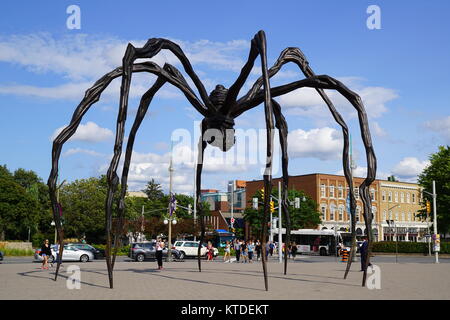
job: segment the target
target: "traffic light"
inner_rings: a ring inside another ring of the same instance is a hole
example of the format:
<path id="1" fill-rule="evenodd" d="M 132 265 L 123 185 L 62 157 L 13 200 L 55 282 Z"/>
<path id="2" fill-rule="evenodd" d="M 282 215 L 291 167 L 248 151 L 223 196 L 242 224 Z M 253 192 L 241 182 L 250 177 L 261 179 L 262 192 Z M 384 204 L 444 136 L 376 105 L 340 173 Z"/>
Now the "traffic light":
<path id="1" fill-rule="evenodd" d="M 431 212 L 431 206 L 430 201 L 427 200 L 426 203 L 426 210 L 427 214 L 430 214 Z"/>
<path id="2" fill-rule="evenodd" d="M 264 188 L 260 189 L 260 190 L 262 198 L 263 201 L 265 197 Z"/>
<path id="3" fill-rule="evenodd" d="M 271 213 L 275 212 L 275 206 L 274 201 L 270 201 L 270 212 L 273 212 Z"/>

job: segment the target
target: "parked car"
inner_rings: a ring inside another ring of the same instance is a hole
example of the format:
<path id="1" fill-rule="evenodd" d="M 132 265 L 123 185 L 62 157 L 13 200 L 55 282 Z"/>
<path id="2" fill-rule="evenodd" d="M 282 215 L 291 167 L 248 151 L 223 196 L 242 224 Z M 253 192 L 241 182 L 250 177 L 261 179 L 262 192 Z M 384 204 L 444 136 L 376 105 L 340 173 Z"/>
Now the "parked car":
<path id="1" fill-rule="evenodd" d="M 136 261 L 141 262 L 147 259 L 155 259 L 156 247 L 155 242 L 141 242 L 137 243 L 132 243 L 130 246 L 130 250 L 128 256 L 132 259 Z M 171 254 L 172 252 L 172 257 L 178 260 L 182 260 L 184 257 L 184 253 L 182 256 L 181 252 L 173 248 L 172 247 Z M 168 253 L 167 247 L 163 249 L 163 257 L 167 257 Z"/>
<path id="2" fill-rule="evenodd" d="M 176 241 L 174 245 L 175 249 L 179 250 L 182 255 L 185 256 L 196 257 L 198 252 L 198 249 L 199 241 L 189 241 L 179 240 L 181 241 Z M 203 243 L 200 252 L 201 256 L 206 256 L 207 252 L 207 247 Z M 218 256 L 219 252 L 217 248 L 214 248 L 214 257 Z"/>
<path id="3" fill-rule="evenodd" d="M 3 253 L 4 252 L 0 251 L 0 261 L 4 260 L 3 259 Z"/>
<path id="4" fill-rule="evenodd" d="M 96 259 L 100 259 L 105 258 L 105 251 L 106 250 L 97 248 L 88 244 L 80 243 L 69 243 L 68 246 L 71 246 L 81 250 L 84 250 L 92 252 L 94 254 L 94 258 Z"/>
<path id="5" fill-rule="evenodd" d="M 62 259 L 62 261 L 74 261 L 87 262 L 94 259 L 94 255 L 92 252 L 85 250 L 81 250 L 71 246 L 65 244 Z M 52 256 L 48 258 L 50 263 L 53 263 L 56 259 L 57 254 L 56 245 L 52 245 L 51 248 Z M 39 254 L 41 250 L 36 248 L 34 256 L 35 261 L 41 261 L 44 259 Z"/>

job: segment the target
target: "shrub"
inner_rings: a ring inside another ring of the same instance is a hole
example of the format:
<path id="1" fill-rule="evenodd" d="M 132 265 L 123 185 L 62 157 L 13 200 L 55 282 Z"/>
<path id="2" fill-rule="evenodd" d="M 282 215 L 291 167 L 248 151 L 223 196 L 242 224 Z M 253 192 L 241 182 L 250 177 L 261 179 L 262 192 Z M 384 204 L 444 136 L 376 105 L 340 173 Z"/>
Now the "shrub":
<path id="1" fill-rule="evenodd" d="M 34 254 L 34 250 L 26 249 L 18 249 L 2 248 L 1 251 L 3 252 L 4 256 L 33 256 Z"/>
<path id="2" fill-rule="evenodd" d="M 397 244 L 399 253 L 419 253 L 428 254 L 428 243 L 420 242 L 407 242 L 399 241 Z M 379 252 L 396 253 L 396 241 L 381 241 L 379 242 L 374 242 L 372 245 L 372 252 Z M 450 243 L 445 242 L 441 242 L 440 247 L 440 253 L 450 253 Z"/>

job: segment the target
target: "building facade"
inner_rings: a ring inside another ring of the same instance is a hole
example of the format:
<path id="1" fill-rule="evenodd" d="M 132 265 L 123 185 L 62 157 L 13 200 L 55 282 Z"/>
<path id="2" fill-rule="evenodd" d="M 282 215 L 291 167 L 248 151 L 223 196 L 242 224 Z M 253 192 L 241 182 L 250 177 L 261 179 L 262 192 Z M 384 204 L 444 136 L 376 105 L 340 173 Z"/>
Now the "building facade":
<path id="1" fill-rule="evenodd" d="M 370 187 L 371 206 L 374 217 L 372 224 L 372 231 L 377 241 L 388 240 L 395 240 L 395 230 L 385 220 L 394 220 L 399 241 L 424 241 L 428 223 L 420 221 L 416 216 L 420 208 L 421 190 L 417 184 L 379 180 L 375 180 Z M 289 187 L 298 190 L 302 190 L 318 204 L 318 210 L 321 214 L 322 223 L 318 227 L 322 229 L 328 229 L 342 231 L 350 230 L 350 216 L 347 204 L 347 197 L 349 193 L 349 188 L 344 176 L 328 174 L 315 173 L 310 175 L 289 176 Z M 353 182 L 354 192 L 357 204 L 356 209 L 356 231 L 358 235 L 367 234 L 363 213 L 363 203 L 359 194 L 359 188 L 364 178 L 354 177 Z M 264 185 L 263 179 L 256 181 L 247 181 L 246 196 L 246 203 L 248 207 L 252 205 L 252 198 Z M 273 186 L 277 187 L 280 178 L 273 179 Z"/>

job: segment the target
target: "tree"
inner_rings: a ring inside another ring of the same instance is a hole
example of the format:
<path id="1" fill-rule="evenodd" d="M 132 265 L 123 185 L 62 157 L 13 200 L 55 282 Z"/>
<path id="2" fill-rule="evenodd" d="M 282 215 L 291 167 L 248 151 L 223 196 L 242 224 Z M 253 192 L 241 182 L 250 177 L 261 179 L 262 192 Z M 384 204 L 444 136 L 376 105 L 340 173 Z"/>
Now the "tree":
<path id="1" fill-rule="evenodd" d="M 3 241 L 5 238 L 22 240 L 26 238 L 28 227 L 35 225 L 38 221 L 39 207 L 38 201 L 28 194 L 24 188 L 10 178 L 0 178 L 0 237 Z"/>
<path id="2" fill-rule="evenodd" d="M 431 194 L 432 190 L 432 182 L 434 179 L 436 186 L 436 191 L 437 195 L 436 204 L 437 220 L 438 232 L 443 233 L 448 233 L 450 230 L 450 156 L 450 146 L 440 146 L 438 152 L 431 154 L 429 158 L 431 164 L 423 170 L 418 179 L 418 184 Z M 423 202 L 422 204 L 425 208 L 425 201 L 428 200 L 432 203 L 432 197 L 425 193 L 423 195 Z M 426 209 L 422 210 L 420 214 L 423 218 L 426 214 Z M 433 220 L 433 214 L 430 214 L 431 220 Z"/>
<path id="3" fill-rule="evenodd" d="M 145 190 L 141 190 L 147 194 L 149 200 L 153 201 L 156 200 L 160 200 L 164 195 L 161 185 L 155 182 L 153 178 L 152 180 L 147 183 L 146 188 Z"/>
<path id="4" fill-rule="evenodd" d="M 291 230 L 306 228 L 316 228 L 321 223 L 320 214 L 317 210 L 317 203 L 303 191 L 293 190 L 288 190 L 288 200 L 293 202 L 296 197 L 300 198 L 300 208 L 296 209 L 293 205 L 289 205 L 289 212 L 291 223 Z M 243 213 L 245 221 L 250 224 L 252 232 L 256 234 L 258 238 L 261 238 L 262 229 L 261 229 L 264 210 L 262 194 L 259 190 L 253 197 L 257 197 L 259 204 L 257 210 L 252 207 L 247 207 Z M 273 187 L 271 196 L 278 197 L 278 189 Z M 286 217 L 282 215 L 282 222 L 284 228 L 286 225 Z M 278 212 L 277 210 L 273 215 L 273 217 L 278 217 Z M 301 200 L 305 199 L 305 201 Z"/>

